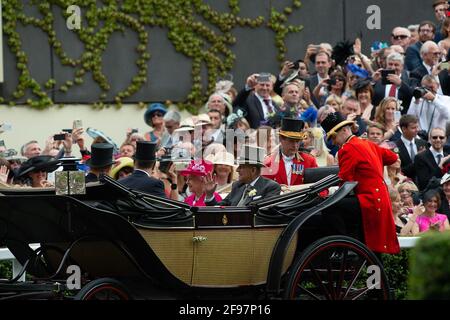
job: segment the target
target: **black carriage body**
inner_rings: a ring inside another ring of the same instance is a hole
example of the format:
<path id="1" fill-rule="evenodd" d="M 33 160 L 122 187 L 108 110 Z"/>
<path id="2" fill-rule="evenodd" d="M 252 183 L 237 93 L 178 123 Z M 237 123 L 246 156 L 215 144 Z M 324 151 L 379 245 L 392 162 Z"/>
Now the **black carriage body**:
<path id="1" fill-rule="evenodd" d="M 0 200 L 0 241 L 8 247 L 21 264 L 27 264 L 27 272 L 39 279 L 64 278 L 66 267 L 73 264 L 80 266 L 84 279 L 91 280 L 100 278 L 119 279 L 131 289 L 133 298 L 270 298 L 282 296 L 282 281 L 296 257 L 300 255 L 302 250 L 323 235 L 314 230 L 308 237 L 304 228 L 320 211 L 332 205 L 350 193 L 354 187 L 355 183 L 346 183 L 334 195 L 323 201 L 317 197 L 318 191 L 337 182 L 337 177 L 327 177 L 309 189 L 271 199 L 261 200 L 247 208 L 222 208 L 218 207 L 192 208 L 184 204 L 133 192 L 133 205 L 130 207 L 130 191 L 118 188 L 113 182 L 88 187 L 86 196 L 54 196 L 48 191 L 4 190 Z M 41 244 L 40 255 L 30 249 L 29 244 L 37 243 Z"/>

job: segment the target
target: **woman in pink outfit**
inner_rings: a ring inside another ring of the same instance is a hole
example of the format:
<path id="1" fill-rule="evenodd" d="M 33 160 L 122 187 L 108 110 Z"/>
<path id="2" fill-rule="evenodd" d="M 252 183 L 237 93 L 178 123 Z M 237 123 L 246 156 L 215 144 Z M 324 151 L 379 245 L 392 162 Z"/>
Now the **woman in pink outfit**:
<path id="1" fill-rule="evenodd" d="M 420 205 L 414 208 L 413 214 L 410 216 L 408 224 L 412 225 L 412 234 L 415 235 L 426 232 L 430 230 L 438 231 L 442 232 L 446 230 L 450 230 L 449 220 L 446 215 L 440 214 L 435 212 L 440 207 L 441 199 L 438 190 L 431 190 L 426 192 L 423 198 L 423 205 Z"/>
<path id="2" fill-rule="evenodd" d="M 183 201 L 191 206 L 199 207 L 206 206 L 205 201 L 206 194 L 205 191 L 205 177 L 212 174 L 214 166 L 211 162 L 201 159 L 203 160 L 192 160 L 187 168 L 181 171 L 180 174 L 187 177 L 187 184 L 191 193 L 192 194 Z M 220 195 L 215 191 L 214 196 L 217 202 L 220 202 L 222 199 Z"/>

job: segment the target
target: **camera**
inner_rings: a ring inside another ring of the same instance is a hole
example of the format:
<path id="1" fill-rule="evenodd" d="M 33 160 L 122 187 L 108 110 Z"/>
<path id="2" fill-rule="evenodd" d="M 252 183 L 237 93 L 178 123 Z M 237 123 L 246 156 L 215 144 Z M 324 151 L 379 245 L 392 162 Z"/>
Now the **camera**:
<path id="1" fill-rule="evenodd" d="M 162 158 L 159 164 L 159 171 L 163 173 L 167 174 L 173 162 L 166 158 Z"/>
<path id="2" fill-rule="evenodd" d="M 56 141 L 61 141 L 65 140 L 65 136 L 67 135 L 64 134 L 55 134 L 53 137 L 55 142 Z"/>
<path id="3" fill-rule="evenodd" d="M 299 69 L 300 62 L 302 62 L 302 60 L 298 60 L 294 62 L 293 65 L 292 69 L 297 70 Z"/>
<path id="4" fill-rule="evenodd" d="M 426 88 L 422 87 L 418 87 L 414 89 L 413 94 L 414 98 L 418 100 L 419 99 L 423 97 L 428 91 Z"/>
<path id="5" fill-rule="evenodd" d="M 138 133 L 138 130 L 139 129 L 135 128 L 131 130 L 131 134 L 136 133 Z"/>

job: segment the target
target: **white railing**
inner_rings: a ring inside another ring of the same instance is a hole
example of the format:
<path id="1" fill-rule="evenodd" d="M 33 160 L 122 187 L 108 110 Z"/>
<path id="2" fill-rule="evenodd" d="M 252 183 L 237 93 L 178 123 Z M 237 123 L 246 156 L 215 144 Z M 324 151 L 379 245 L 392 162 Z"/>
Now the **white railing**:
<path id="1" fill-rule="evenodd" d="M 398 237 L 399 243 L 401 248 L 411 248 L 415 246 L 417 242 L 420 238 L 421 237 Z"/>
<path id="2" fill-rule="evenodd" d="M 0 261 L 12 261 L 12 278 L 15 278 L 20 272 L 22 268 L 22 266 L 17 260 L 14 255 L 10 252 L 8 248 L 0 248 Z M 37 244 L 32 244 L 31 243 L 30 248 L 34 250 L 36 249 L 41 245 Z M 18 281 L 25 281 L 26 273 L 24 273 L 19 279 Z"/>

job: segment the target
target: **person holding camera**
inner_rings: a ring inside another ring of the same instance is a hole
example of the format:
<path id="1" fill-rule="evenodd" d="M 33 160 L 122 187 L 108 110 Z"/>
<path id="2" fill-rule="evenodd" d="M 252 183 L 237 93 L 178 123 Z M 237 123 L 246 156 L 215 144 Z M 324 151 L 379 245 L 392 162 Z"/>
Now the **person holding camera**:
<path id="1" fill-rule="evenodd" d="M 404 59 L 401 54 L 394 52 L 387 56 L 386 61 L 386 69 L 379 69 L 373 74 L 374 86 L 373 84 L 374 93 L 372 101 L 375 106 L 379 105 L 382 100 L 387 97 L 393 97 L 401 101 L 402 101 L 403 111 L 402 113 L 406 113 L 408 107 L 409 107 L 412 97 L 413 91 L 411 87 L 411 81 L 405 69 L 404 71 Z"/>
<path id="2" fill-rule="evenodd" d="M 315 58 L 315 66 L 317 73 L 306 80 L 306 82 L 311 92 L 315 91 L 316 87 L 323 87 L 325 80 L 329 79 L 329 72 L 332 66 L 332 60 L 330 55 L 325 51 L 320 51 Z M 317 108 L 321 107 L 320 106 L 320 102 L 313 93 L 312 100 Z"/>
<path id="3" fill-rule="evenodd" d="M 241 109 L 252 129 L 256 129 L 261 125 L 266 123 L 270 117 L 278 112 L 279 108 L 272 99 L 271 94 L 274 84 L 271 79 L 271 75 L 266 73 L 259 74 L 253 74 L 247 78 L 245 88 L 239 92 L 236 98 L 233 102 L 233 109 L 235 113 Z"/>
<path id="4" fill-rule="evenodd" d="M 420 129 L 424 131 L 428 132 L 433 128 L 445 128 L 447 122 L 450 118 L 450 97 L 438 93 L 439 85 L 434 76 L 430 75 L 426 75 L 421 82 L 422 87 L 416 88 L 413 93 L 414 97 L 409 107 L 407 114 L 415 115 L 419 120 Z"/>
<path id="5" fill-rule="evenodd" d="M 314 89 L 313 94 L 319 103 L 319 105 L 324 105 L 327 98 L 331 95 L 335 95 L 341 98 L 345 91 L 347 86 L 346 79 L 345 75 L 341 71 L 337 71 L 332 73 L 329 79 L 325 79 L 318 85 Z"/>

